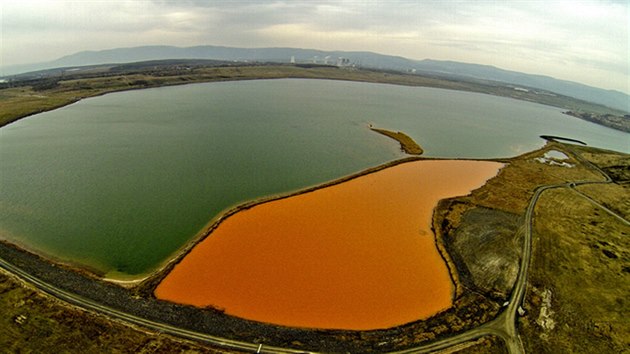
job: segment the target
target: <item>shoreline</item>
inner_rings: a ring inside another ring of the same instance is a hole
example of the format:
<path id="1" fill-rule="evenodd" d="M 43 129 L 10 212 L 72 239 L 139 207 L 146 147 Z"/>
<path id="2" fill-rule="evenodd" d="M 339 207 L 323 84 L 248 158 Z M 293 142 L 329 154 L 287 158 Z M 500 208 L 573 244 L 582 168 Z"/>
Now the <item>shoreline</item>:
<path id="1" fill-rule="evenodd" d="M 300 195 L 316 191 L 317 190 L 339 184 L 404 163 L 427 159 L 418 157 L 408 157 L 395 160 L 373 167 L 333 180 L 302 189 L 278 195 L 266 196 L 239 204 L 229 208 L 219 214 L 213 218 L 188 242 L 177 251 L 165 264 L 154 271 L 151 275 L 137 285 L 141 293 L 149 293 L 153 297 L 153 291 L 157 286 L 170 272 L 179 263 L 190 253 L 195 246 L 211 235 L 212 232 L 224 221 L 241 211 L 246 210 L 259 205 Z"/>
<path id="2" fill-rule="evenodd" d="M 87 263 L 81 263 L 80 261 L 64 260 L 45 251 L 41 251 L 18 242 L 14 242 L 9 239 L 0 240 L 0 242 L 7 242 L 23 250 L 39 255 L 53 263 L 60 264 L 76 270 L 78 272 L 85 273 L 96 279 L 119 285 L 126 288 L 133 288 L 144 289 L 148 283 L 150 287 L 155 287 L 154 278 L 161 279 L 199 243 L 204 239 L 226 219 L 239 212 L 261 204 L 295 196 L 349 181 L 356 178 L 407 162 L 421 160 L 455 160 L 509 162 L 512 158 L 456 158 L 424 157 L 413 155 L 394 160 L 338 178 L 300 189 L 278 194 L 265 196 L 234 205 L 225 209 L 212 218 L 189 240 L 149 271 L 134 275 L 117 272 L 113 270 L 101 270 L 96 266 L 91 266 Z M 374 128 L 370 124 L 369 129 L 387 136 L 387 134 L 380 132 L 387 130 Z M 106 92 L 98 95 L 103 95 L 111 92 Z M 410 138 L 412 144 L 417 144 Z M 398 141 L 396 137 L 391 138 Z M 406 134 L 398 132 L 408 137 Z"/>
<path id="3" fill-rule="evenodd" d="M 211 235 L 214 230 L 224 221 L 241 211 L 263 204 L 296 196 L 316 191 L 320 189 L 347 182 L 357 178 L 405 163 L 417 161 L 446 160 L 475 161 L 509 163 L 509 159 L 482 159 L 460 158 L 433 158 L 414 156 L 410 156 L 401 159 L 395 160 L 345 176 L 340 178 L 302 189 L 278 195 L 274 195 L 263 197 L 239 204 L 225 210 L 213 218 L 188 242 L 175 252 L 173 257 L 169 258 L 164 264 L 138 282 L 137 287 L 140 292 L 153 296 L 153 291 L 157 286 L 172 270 L 178 264 L 190 253 L 195 246 Z M 457 271 L 454 272 L 450 264 L 454 264 L 448 255 L 447 249 L 438 247 L 439 256 L 444 259 L 452 280 L 457 278 Z M 434 215 L 441 202 L 439 202 L 433 209 L 433 215 Z M 434 230 L 434 239 L 437 243 L 437 235 Z M 438 243 L 443 246 L 443 240 Z M 445 258 L 449 258 L 450 262 L 447 262 Z M 486 183 L 478 188 L 483 188 Z"/>
<path id="4" fill-rule="evenodd" d="M 234 205 L 225 209 L 212 218 L 188 241 L 175 251 L 167 258 L 150 271 L 134 275 L 101 270 L 87 264 L 62 259 L 48 253 L 8 239 L 2 239 L 0 242 L 8 244 L 14 247 L 39 256 L 55 264 L 59 264 L 96 279 L 131 289 L 136 288 L 142 291 L 148 286 L 152 288 L 156 286 L 155 281 L 159 282 L 199 243 L 209 236 L 221 223 L 239 212 L 259 205 L 316 191 L 320 189 L 340 184 L 392 167 L 402 164 L 415 161 L 447 160 L 474 161 L 489 161 L 507 163 L 511 158 L 495 158 L 489 159 L 467 158 L 445 158 L 410 156 L 394 160 L 335 179 L 301 189 L 279 194 L 265 196 Z M 434 214 L 439 205 L 439 201 L 433 210 Z M 440 254 L 443 259 L 443 250 L 438 248 Z M 453 279 L 453 274 L 449 266 L 449 272 Z M 113 274 L 120 274 L 119 277 Z"/>
<path id="5" fill-rule="evenodd" d="M 576 104 L 592 110 L 610 109 L 603 106 L 574 98 L 560 95 L 553 98 L 545 96 L 516 94 L 513 89 L 499 86 L 490 86 L 467 81 L 369 69 L 355 69 L 349 70 L 336 67 L 303 67 L 278 63 L 264 63 L 251 65 L 200 66 L 185 74 L 171 71 L 167 68 L 159 68 L 157 73 L 149 74 L 141 69 L 106 73 L 92 76 L 70 76 L 46 79 L 56 81 L 56 86 L 42 90 L 31 89 L 37 82 L 23 82 L 14 87 L 2 88 L 8 92 L 15 89 L 30 90 L 31 94 L 19 95 L 19 97 L 51 99 L 52 103 L 45 101 L 28 102 L 18 101 L 27 106 L 12 107 L 0 112 L 0 128 L 30 116 L 60 108 L 77 102 L 85 98 L 95 97 L 110 93 L 144 89 L 201 83 L 269 79 L 313 79 L 334 80 L 415 87 L 424 87 L 478 93 L 536 103 L 563 109 L 572 109 Z M 5 106 L 13 104 L 11 100 L 17 96 L 9 95 L 0 100 Z M 623 131 L 623 129 L 597 121 L 593 123 Z M 123 87 L 120 81 L 122 77 L 125 82 Z M 589 121 L 593 120 L 577 117 Z"/>
<path id="6" fill-rule="evenodd" d="M 466 161 L 488 161 L 504 163 L 508 163 L 512 158 L 492 158 L 488 159 L 470 158 L 449 158 L 409 156 L 394 160 L 338 178 L 300 189 L 290 191 L 283 193 L 265 196 L 240 203 L 227 208 L 220 212 L 208 221 L 190 240 L 186 242 L 169 256 L 150 270 L 136 275 L 115 272 L 111 270 L 100 270 L 96 267 L 86 264 L 69 260 L 64 260 L 48 253 L 8 239 L 0 239 L 0 242 L 6 243 L 30 253 L 35 254 L 55 264 L 59 264 L 81 273 L 87 274 L 91 277 L 127 288 L 143 289 L 148 286 L 154 287 L 158 284 L 153 284 L 156 277 L 160 280 L 190 252 L 195 246 L 206 238 L 224 221 L 236 213 L 262 204 L 292 197 L 316 191 L 320 189 L 347 182 L 357 178 L 408 162 L 419 161 L 443 160 Z M 440 203 L 433 208 L 435 213 Z M 439 250 L 441 256 L 443 251 Z M 115 274 L 120 274 L 119 278 Z"/>
<path id="7" fill-rule="evenodd" d="M 343 309 L 365 306 L 361 299 L 368 298 L 372 306 L 386 298 L 408 310 L 398 312 L 399 324 L 426 318 L 451 307 L 455 286 L 444 260 L 435 244 L 435 236 L 431 229 L 431 216 L 440 199 L 468 195 L 496 175 L 503 164 L 485 161 L 417 160 L 394 166 L 329 187 L 291 197 L 257 205 L 246 211 L 233 214 L 234 218 L 225 218 L 235 239 L 226 238 L 224 223 L 220 224 L 190 251 L 159 284 L 154 293 L 159 298 L 203 307 L 209 304 L 226 307 L 228 313 L 274 323 L 316 323 L 324 329 L 320 316 L 298 316 L 279 310 L 275 314 L 282 313 L 298 322 L 278 320 L 283 315 L 275 315 L 269 312 L 261 317 L 246 311 L 235 310 L 237 294 L 213 298 L 212 294 L 228 294 L 221 289 L 233 282 L 251 288 L 251 283 L 259 284 L 254 289 L 267 286 L 274 289 L 282 289 L 290 283 L 279 282 L 273 271 L 261 273 L 247 270 L 235 274 L 230 270 L 241 265 L 249 269 L 247 259 L 256 259 L 259 251 L 266 257 L 282 259 L 284 263 L 279 268 L 293 263 L 306 274 L 317 273 L 318 269 L 348 269 L 339 274 L 354 274 L 352 279 L 365 279 L 386 274 L 381 283 L 396 288 L 392 279 L 409 294 L 417 294 L 413 299 L 398 296 L 381 296 L 357 283 L 345 293 L 356 292 L 356 302 L 330 301 L 331 305 L 341 303 L 346 304 L 338 313 L 345 313 Z M 390 263 L 374 268 L 380 258 L 369 259 L 374 252 L 387 259 L 395 259 L 406 264 L 406 270 L 414 270 L 405 278 L 399 270 L 388 274 Z M 336 282 L 331 279 L 339 279 L 335 273 L 324 280 L 314 277 L 313 283 L 294 282 L 307 287 L 315 283 L 318 290 L 333 286 L 323 298 L 349 282 Z M 340 327 L 357 329 L 376 328 L 375 324 L 384 322 L 367 318 L 361 323 L 341 320 L 340 316 L 333 316 Z M 257 243 L 257 237 L 250 238 L 246 235 L 257 234 L 257 230 L 265 230 L 264 235 L 303 235 L 305 240 L 297 241 L 290 237 L 269 237 L 275 241 Z M 285 298 L 284 303 L 311 301 L 317 305 L 308 291 L 303 295 Z M 346 248 L 364 250 L 366 242 L 373 246 L 366 252 L 356 254 L 351 251 L 347 257 L 337 252 Z M 196 288 L 214 300 L 200 300 L 200 296 L 188 297 Z M 240 251 L 229 247 L 223 254 L 221 246 L 230 241 L 238 242 Z M 276 221 L 274 214 L 260 211 L 280 210 L 286 222 Z M 274 303 L 276 298 L 263 302 L 251 299 L 244 302 L 257 301 L 259 309 Z M 253 281 L 242 281 L 240 274 L 259 274 Z M 276 261 L 270 260 L 256 267 L 266 269 L 270 263 L 277 270 Z M 371 220 L 372 226 L 367 230 L 359 220 Z M 370 273 L 356 268 L 355 264 L 364 264 Z M 245 221 L 250 215 L 258 215 L 253 223 Z M 228 274 L 227 279 L 219 283 L 213 280 Z M 325 200 L 329 207 L 315 203 L 316 200 Z M 378 305 L 371 310 L 375 315 L 383 306 Z M 340 204 L 339 211 L 330 210 L 330 206 Z M 467 176 L 462 174 L 473 169 L 478 171 Z M 312 254 L 317 254 L 318 262 L 312 262 Z M 321 198 L 325 195 L 335 195 L 335 199 Z M 421 282 L 410 282 L 409 278 L 425 280 Z M 259 294 L 256 299 L 267 298 L 265 294 Z M 401 245 L 406 245 L 409 252 L 400 249 Z M 305 243 L 318 246 L 301 247 Z M 266 248 L 277 243 L 283 246 Z M 290 225 L 300 225 L 299 231 Z M 451 181 L 449 176 L 460 176 Z M 296 258 L 296 254 L 309 256 Z M 199 279 L 190 284 L 191 278 Z M 211 261 L 214 267 L 207 268 Z M 344 244 L 336 243 L 340 238 Z M 294 274 L 289 270 L 283 274 Z M 408 305 L 414 304 L 416 311 Z M 305 275 L 295 275 L 301 279 Z M 439 310 L 434 311 L 436 303 Z"/>
<path id="8" fill-rule="evenodd" d="M 32 253 L 6 241 L 0 241 L 4 247 L 11 248 L 29 258 L 33 258 L 47 267 L 70 273 L 75 277 L 81 278 L 93 287 L 117 288 L 123 295 L 117 297 L 131 297 L 151 302 L 164 303 L 165 301 L 157 299 L 153 293 L 156 287 L 170 272 L 175 266 L 189 254 L 192 249 L 209 236 L 225 220 L 239 212 L 262 204 L 316 191 L 320 189 L 339 184 L 401 164 L 418 161 L 444 160 L 492 161 L 501 162 L 507 159 L 441 158 L 431 158 L 415 156 L 411 156 L 391 161 L 333 180 L 299 190 L 288 192 L 284 194 L 268 196 L 249 201 L 230 208 L 209 221 L 207 225 L 192 239 L 184 245 L 160 266 L 155 270 L 136 279 L 125 277 L 118 279 L 112 277 L 100 276 L 95 272 L 72 263 L 65 262 L 58 265 L 54 260 L 36 253 Z M 438 247 L 437 250 L 440 257 L 444 262 L 454 289 L 451 294 L 452 302 L 450 306 L 439 311 L 428 318 L 414 321 L 389 328 L 364 331 L 350 330 L 316 329 L 286 327 L 267 323 L 259 323 L 264 328 L 287 329 L 299 331 L 303 331 L 307 337 L 313 331 L 320 332 L 327 337 L 331 332 L 340 333 L 376 333 L 385 333 L 411 327 L 420 326 L 426 334 L 418 339 L 422 341 L 436 337 L 437 332 L 430 330 L 436 323 L 448 323 L 453 316 L 459 317 L 468 312 L 478 313 L 481 308 L 494 309 L 481 315 L 485 322 L 496 312 L 493 304 L 475 294 L 465 294 L 461 296 L 455 292 L 460 288 L 456 270 L 451 265 L 450 259 L 443 248 Z M 242 323 L 248 323 L 252 321 L 228 315 L 214 309 L 195 309 L 204 313 L 210 311 L 212 316 L 217 316 Z M 437 239 L 438 235 L 433 231 L 433 242 L 439 246 L 443 241 Z M 165 302 L 176 308 L 189 308 L 189 306 Z M 433 208 L 433 215 L 439 206 L 439 202 Z M 348 341 L 343 339 L 339 345 L 344 345 Z M 122 300 L 112 299 L 115 303 Z M 344 338 L 348 335 L 339 334 Z M 108 302 L 102 299 L 103 304 Z"/>
<path id="9" fill-rule="evenodd" d="M 108 94 L 157 88 L 179 86 L 197 84 L 236 81 L 278 79 L 282 79 L 286 77 L 255 78 L 257 77 L 245 78 L 233 77 L 235 78 L 213 78 L 206 80 L 187 82 L 171 82 L 163 83 L 158 85 L 142 87 L 132 87 L 105 89 L 104 91 L 96 92 L 88 92 L 88 94 L 72 98 L 67 101 L 20 115 L 12 118 L 6 121 L 0 122 L 0 128 L 4 127 L 21 120 L 32 116 L 51 111 L 68 106 L 86 99 L 100 97 Z"/>

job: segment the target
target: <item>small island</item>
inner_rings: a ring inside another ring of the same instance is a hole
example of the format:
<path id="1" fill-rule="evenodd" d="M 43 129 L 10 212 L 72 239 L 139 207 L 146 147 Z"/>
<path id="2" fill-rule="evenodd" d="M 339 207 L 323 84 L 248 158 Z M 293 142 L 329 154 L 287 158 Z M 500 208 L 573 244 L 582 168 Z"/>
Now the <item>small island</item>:
<path id="1" fill-rule="evenodd" d="M 397 132 L 387 130 L 378 128 L 374 128 L 370 123 L 370 128 L 371 130 L 389 137 L 396 140 L 400 143 L 402 149 L 406 154 L 413 155 L 420 155 L 423 153 L 423 149 L 410 137 L 404 133 L 399 131 Z"/>

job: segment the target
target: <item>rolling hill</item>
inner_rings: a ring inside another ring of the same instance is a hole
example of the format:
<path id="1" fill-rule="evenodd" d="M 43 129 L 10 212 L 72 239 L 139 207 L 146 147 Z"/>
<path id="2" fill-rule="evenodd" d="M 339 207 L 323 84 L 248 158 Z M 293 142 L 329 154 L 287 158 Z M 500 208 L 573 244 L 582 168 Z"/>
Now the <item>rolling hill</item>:
<path id="1" fill-rule="evenodd" d="M 96 51 L 83 51 L 48 62 L 8 67 L 4 67 L 2 71 L 5 76 L 45 69 L 115 63 L 126 63 L 150 60 L 173 59 L 208 59 L 245 62 L 289 62 L 293 60 L 298 63 L 311 62 L 335 64 L 339 58 L 347 58 L 350 65 L 356 65 L 361 67 L 401 71 L 411 71 L 428 75 L 468 80 L 497 81 L 527 88 L 541 89 L 603 105 L 630 113 L 630 96 L 618 91 L 602 89 L 574 82 L 556 79 L 548 76 L 529 74 L 501 69 L 493 66 L 457 62 L 453 61 L 423 60 L 413 60 L 398 56 L 392 56 L 369 52 L 326 51 L 311 49 L 287 48 L 243 48 L 216 46 L 177 47 L 173 46 L 140 46 L 142 47 L 120 48 Z"/>

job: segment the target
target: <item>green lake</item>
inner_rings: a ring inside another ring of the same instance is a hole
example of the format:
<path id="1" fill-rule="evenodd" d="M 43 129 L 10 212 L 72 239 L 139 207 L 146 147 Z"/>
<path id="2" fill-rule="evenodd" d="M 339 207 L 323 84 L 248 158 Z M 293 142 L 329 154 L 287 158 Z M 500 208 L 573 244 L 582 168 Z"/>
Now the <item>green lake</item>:
<path id="1" fill-rule="evenodd" d="M 170 257 L 210 220 L 231 206 L 260 197 L 283 193 L 328 181 L 405 156 L 395 141 L 369 130 L 369 123 L 385 129 L 405 131 L 425 149 L 425 156 L 486 158 L 512 156 L 541 146 L 545 142 L 537 137 L 542 134 L 564 136 L 585 141 L 594 146 L 629 152 L 630 142 L 627 134 L 561 114 L 560 109 L 521 101 L 468 92 L 325 80 L 282 79 L 200 84 L 115 93 L 84 100 L 66 107 L 23 119 L 0 129 L 0 237 L 57 259 L 79 264 L 109 276 L 136 276 L 149 272 Z"/>

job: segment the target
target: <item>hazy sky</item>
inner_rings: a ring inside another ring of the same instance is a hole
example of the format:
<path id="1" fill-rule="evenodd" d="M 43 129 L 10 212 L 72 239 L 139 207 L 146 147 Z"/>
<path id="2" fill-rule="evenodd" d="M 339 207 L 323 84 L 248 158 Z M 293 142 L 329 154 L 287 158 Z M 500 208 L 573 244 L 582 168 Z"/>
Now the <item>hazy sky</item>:
<path id="1" fill-rule="evenodd" d="M 201 0 L 167 1 L 55 1 L 1 0 L 0 60 L 2 66 L 51 60 L 79 51 L 158 44 L 182 46 L 215 45 L 250 47 L 282 46 L 330 50 L 362 50 L 402 56 L 414 59 L 441 59 L 493 65 L 506 69 L 547 75 L 629 93 L 629 1 L 420 1 L 205 1 Z"/>

